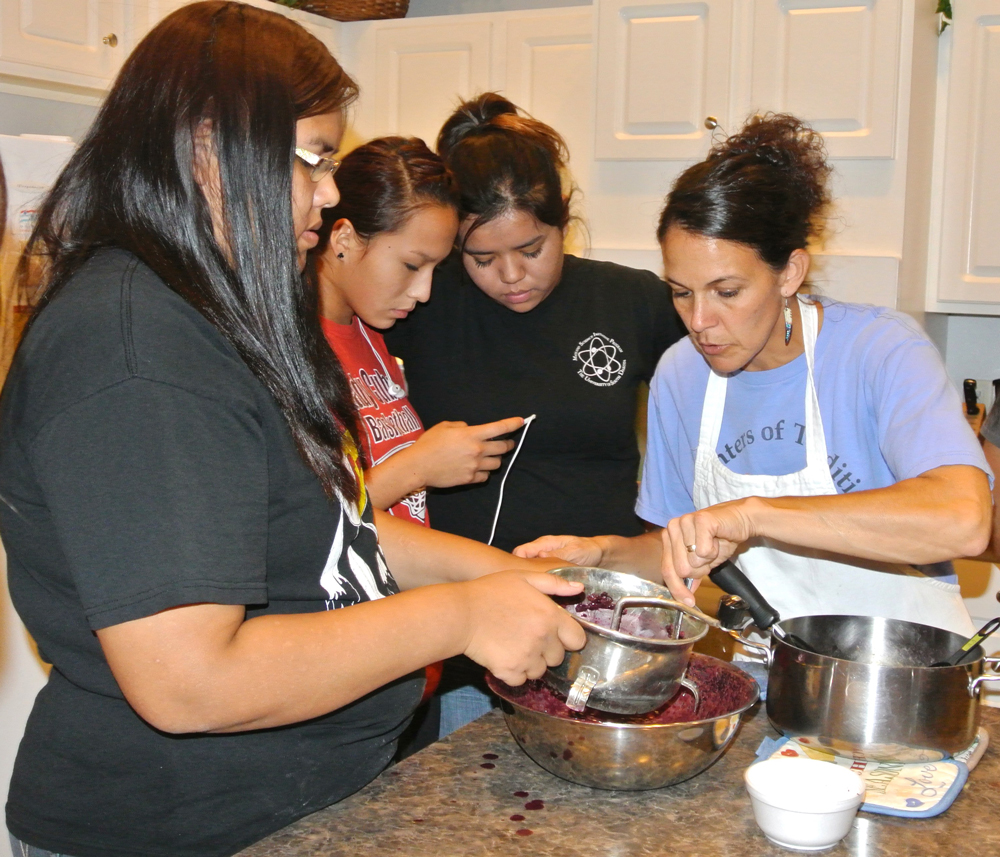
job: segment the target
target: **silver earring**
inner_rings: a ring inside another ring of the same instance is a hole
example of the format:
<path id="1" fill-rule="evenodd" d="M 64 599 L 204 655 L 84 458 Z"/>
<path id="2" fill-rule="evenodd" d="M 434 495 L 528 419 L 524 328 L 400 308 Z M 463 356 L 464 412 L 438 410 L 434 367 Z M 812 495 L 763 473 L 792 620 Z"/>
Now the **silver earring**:
<path id="1" fill-rule="evenodd" d="M 783 311 L 785 328 L 785 337 L 784 337 L 786 346 L 789 344 L 792 333 L 792 323 L 793 325 L 792 312 L 786 297 Z"/>

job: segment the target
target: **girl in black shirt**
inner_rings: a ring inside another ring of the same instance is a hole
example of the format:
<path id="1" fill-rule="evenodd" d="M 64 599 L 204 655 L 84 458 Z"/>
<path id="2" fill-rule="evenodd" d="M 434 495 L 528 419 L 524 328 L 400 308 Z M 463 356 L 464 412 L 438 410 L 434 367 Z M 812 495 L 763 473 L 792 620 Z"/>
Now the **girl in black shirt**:
<path id="1" fill-rule="evenodd" d="M 512 416 L 538 416 L 528 430 L 506 482 L 502 481 L 512 454 L 487 483 L 429 492 L 428 503 L 434 528 L 487 542 L 509 550 L 549 532 L 640 534 L 644 526 L 634 513 L 640 460 L 635 431 L 641 386 L 651 378 L 660 355 L 683 334 L 666 285 L 653 273 L 566 255 L 562 244 L 570 219 L 570 192 L 564 179 L 567 154 L 563 140 L 552 128 L 520 113 L 513 104 L 493 92 L 462 104 L 442 128 L 437 147 L 459 182 L 460 224 L 456 252 L 436 271 L 430 300 L 385 335 L 391 353 L 403 359 L 412 403 L 428 424 L 451 419 L 477 424 Z M 481 671 L 451 667 L 441 687 L 459 686 L 442 697 L 442 735 L 489 709 Z"/>
<path id="2" fill-rule="evenodd" d="M 578 591 L 502 552 L 372 512 L 352 436 L 356 417 L 344 376 L 318 330 L 315 289 L 301 274 L 323 209 L 338 202 L 334 179 L 345 105 L 357 94 L 355 85 L 319 41 L 285 17 L 239 3 L 214 0 L 185 6 L 159 24 L 128 59 L 92 127 L 43 206 L 20 273 L 45 260 L 38 299 L 3 393 L 0 423 L 0 515 L 13 603 L 53 669 L 34 706 L 17 756 L 6 813 L 14 845 L 79 857 L 222 857 L 360 788 L 387 764 L 423 686 L 422 666 L 464 652 L 512 684 L 538 675 L 584 641 L 581 627 L 546 595 Z"/>

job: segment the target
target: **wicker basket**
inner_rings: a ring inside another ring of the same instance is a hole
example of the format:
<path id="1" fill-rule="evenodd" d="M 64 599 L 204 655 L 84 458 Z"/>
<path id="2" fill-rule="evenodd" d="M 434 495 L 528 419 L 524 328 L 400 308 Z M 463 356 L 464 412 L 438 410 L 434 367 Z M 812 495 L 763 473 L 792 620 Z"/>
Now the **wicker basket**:
<path id="1" fill-rule="evenodd" d="M 301 0 L 297 8 L 340 21 L 354 21 L 405 17 L 410 0 Z"/>

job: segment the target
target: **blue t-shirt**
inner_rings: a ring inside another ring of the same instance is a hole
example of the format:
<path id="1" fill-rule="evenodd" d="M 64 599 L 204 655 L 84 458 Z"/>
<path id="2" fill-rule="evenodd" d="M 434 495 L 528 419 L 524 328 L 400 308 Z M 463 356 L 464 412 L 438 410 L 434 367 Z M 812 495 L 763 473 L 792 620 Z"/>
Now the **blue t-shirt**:
<path id="1" fill-rule="evenodd" d="M 825 309 L 816 345 L 814 374 L 832 478 L 839 493 L 885 487 L 944 465 L 973 465 L 992 475 L 979 445 L 962 414 L 959 394 L 948 378 L 936 348 L 910 317 L 890 309 L 815 298 Z M 687 337 L 674 345 L 662 356 L 651 384 L 646 457 L 636 511 L 646 521 L 663 527 L 673 518 L 693 511 L 694 467 L 709 366 Z M 784 475 L 806 467 L 804 424 L 807 367 L 805 355 L 773 370 L 740 372 L 729 378 L 723 421 L 716 451 L 725 466 L 739 474 Z"/>

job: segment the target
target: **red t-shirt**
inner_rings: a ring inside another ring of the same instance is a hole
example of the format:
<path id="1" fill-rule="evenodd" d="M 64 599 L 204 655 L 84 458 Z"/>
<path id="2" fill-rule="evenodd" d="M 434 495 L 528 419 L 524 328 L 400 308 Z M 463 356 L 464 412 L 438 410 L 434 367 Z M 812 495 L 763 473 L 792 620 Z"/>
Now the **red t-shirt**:
<path id="1" fill-rule="evenodd" d="M 394 384 L 404 388 L 404 378 L 399 366 L 389 354 L 381 334 L 364 324 L 356 315 L 350 325 L 343 325 L 321 317 L 321 323 L 327 341 L 336 354 L 348 378 L 362 428 L 362 443 L 370 466 L 375 466 L 402 449 L 413 444 L 424 431 L 421 421 L 406 396 L 395 398 L 390 387 Z M 429 526 L 426 504 L 426 491 L 420 490 L 404 498 L 387 511 L 395 516 Z"/>

